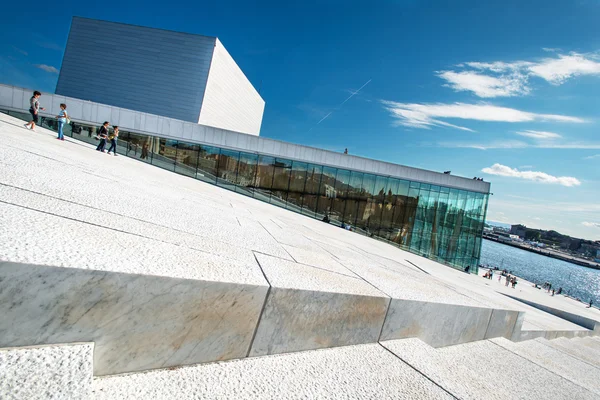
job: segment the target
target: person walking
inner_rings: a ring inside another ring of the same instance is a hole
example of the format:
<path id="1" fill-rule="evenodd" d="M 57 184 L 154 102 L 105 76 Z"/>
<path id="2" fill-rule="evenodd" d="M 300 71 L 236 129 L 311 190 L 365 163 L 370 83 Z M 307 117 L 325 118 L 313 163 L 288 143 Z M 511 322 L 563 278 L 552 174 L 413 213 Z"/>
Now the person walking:
<path id="1" fill-rule="evenodd" d="M 100 141 L 96 149 L 98 151 L 100 151 L 104 153 L 105 151 L 106 140 L 108 136 L 108 132 L 109 122 L 105 121 L 98 131 L 98 136 L 100 139 Z"/>
<path id="2" fill-rule="evenodd" d="M 505 285 L 507 288 L 511 279 L 511 277 L 508 273 L 506 276 L 506 280 Z"/>
<path id="3" fill-rule="evenodd" d="M 58 135 L 57 139 L 60 140 L 64 141 L 63 126 L 67 123 L 68 115 L 66 111 L 67 105 L 61 102 L 60 106 L 61 112 L 60 110 L 58 117 L 57 115 L 58 125 Z"/>
<path id="4" fill-rule="evenodd" d="M 108 137 L 110 141 L 111 145 L 108 150 L 107 154 L 110 154 L 112 150 L 113 151 L 113 155 L 117 157 L 116 151 L 118 135 L 119 135 L 119 130 L 118 126 L 114 126 L 113 129 L 113 133 Z"/>
<path id="5" fill-rule="evenodd" d="M 30 99 L 30 107 L 29 111 L 32 116 L 32 120 L 24 126 L 28 129 L 34 130 L 36 124 L 39 124 L 39 110 L 45 110 L 45 108 L 41 107 L 40 108 L 39 99 L 41 97 L 41 93 L 38 91 L 33 91 L 33 95 Z"/>

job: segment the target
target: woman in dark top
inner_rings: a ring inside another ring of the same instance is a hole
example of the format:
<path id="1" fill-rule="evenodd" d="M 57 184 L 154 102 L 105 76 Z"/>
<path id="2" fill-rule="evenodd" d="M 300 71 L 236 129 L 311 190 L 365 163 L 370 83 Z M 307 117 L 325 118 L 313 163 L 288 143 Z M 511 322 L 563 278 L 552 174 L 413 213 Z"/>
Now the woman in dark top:
<path id="1" fill-rule="evenodd" d="M 109 122 L 105 121 L 98 133 L 99 139 L 100 137 L 100 142 L 97 147 L 96 150 L 98 151 L 105 152 L 106 138 L 107 140 L 108 134 L 108 130 Z"/>

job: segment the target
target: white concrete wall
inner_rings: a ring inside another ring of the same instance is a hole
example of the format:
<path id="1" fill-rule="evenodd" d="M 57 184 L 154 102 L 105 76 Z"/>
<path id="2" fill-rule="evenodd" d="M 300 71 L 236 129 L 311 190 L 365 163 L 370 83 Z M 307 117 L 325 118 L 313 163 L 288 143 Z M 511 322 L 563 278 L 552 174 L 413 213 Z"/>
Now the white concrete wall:
<path id="1" fill-rule="evenodd" d="M 260 131 L 265 104 L 263 100 L 219 40 L 217 38 L 214 50 L 199 118 L 199 124 L 211 126 L 234 131 L 258 135 Z"/>
<path id="2" fill-rule="evenodd" d="M 107 120 L 113 125 L 121 126 L 121 130 L 196 143 L 211 145 L 294 160 L 394 177 L 489 194 L 490 183 L 406 166 L 299 145 L 228 130 L 221 129 L 101 104 L 63 96 L 44 93 L 40 100 L 41 106 L 46 108 L 46 112 L 41 112 L 41 116 L 54 116 L 59 113 L 59 103 L 66 103 L 68 113 L 73 121 L 85 123 L 100 124 Z M 0 108 L 28 113 L 29 100 L 34 90 L 0 84 Z"/>

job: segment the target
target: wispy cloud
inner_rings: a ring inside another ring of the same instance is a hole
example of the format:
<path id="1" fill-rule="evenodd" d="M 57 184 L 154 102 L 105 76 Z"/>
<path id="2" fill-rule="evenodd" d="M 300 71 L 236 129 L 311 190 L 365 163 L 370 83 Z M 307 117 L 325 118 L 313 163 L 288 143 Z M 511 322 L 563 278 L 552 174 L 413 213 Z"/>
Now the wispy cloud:
<path id="1" fill-rule="evenodd" d="M 526 78 L 520 74 L 516 73 L 509 75 L 493 76 L 485 75 L 472 71 L 464 71 L 460 72 L 450 71 L 439 71 L 438 76 L 448 82 L 445 86 L 450 87 L 456 91 L 470 91 L 479 97 L 484 98 L 503 97 L 518 96 L 528 94 L 530 90 L 526 85 Z"/>
<path id="2" fill-rule="evenodd" d="M 533 166 L 531 165 L 524 165 L 522 166 L 517 167 L 521 169 L 533 168 Z"/>
<path id="3" fill-rule="evenodd" d="M 12 46 L 14 50 L 26 56 L 28 56 L 28 52 L 19 48 L 15 46 Z"/>
<path id="4" fill-rule="evenodd" d="M 51 66 L 44 64 L 37 64 L 33 65 L 37 68 L 38 68 L 50 73 L 57 74 L 59 73 L 59 70 L 52 66 Z"/>
<path id="5" fill-rule="evenodd" d="M 512 140 L 514 141 L 495 141 L 488 143 L 484 143 L 456 142 L 440 142 L 437 144 L 439 147 L 452 148 L 468 148 L 481 150 L 496 149 L 511 149 L 526 148 L 531 146 L 527 143 L 520 141 Z"/>
<path id="6" fill-rule="evenodd" d="M 591 222 L 585 221 L 581 224 L 587 227 L 593 227 L 600 228 L 600 223 L 596 222 Z"/>
<path id="7" fill-rule="evenodd" d="M 600 154 L 595 154 L 595 155 L 584 157 L 585 160 L 600 158 Z"/>
<path id="8" fill-rule="evenodd" d="M 511 177 L 539 182 L 553 184 L 557 184 L 568 187 L 578 186 L 582 183 L 577 178 L 564 176 L 558 177 L 543 172 L 535 171 L 519 171 L 518 169 L 509 167 L 501 164 L 496 163 L 490 167 L 483 168 L 481 172 L 488 174 L 509 177 Z"/>
<path id="9" fill-rule="evenodd" d="M 516 134 L 527 137 L 540 140 L 549 140 L 556 139 L 561 137 L 562 136 L 556 133 L 543 131 L 526 130 L 524 131 L 520 131 L 516 132 Z"/>
<path id="10" fill-rule="evenodd" d="M 540 78 L 553 85 L 559 85 L 574 77 L 586 75 L 595 75 L 600 76 L 600 56 L 596 53 L 581 53 L 573 52 L 566 54 L 557 54 L 561 49 L 552 49 L 546 48 L 542 50 L 549 52 L 556 53 L 555 57 L 547 57 L 535 61 L 493 62 L 468 62 L 457 65 L 457 70 L 450 70 L 438 72 L 438 76 L 447 82 L 446 86 L 450 87 L 457 91 L 469 91 L 482 98 L 520 96 L 529 94 L 532 90 L 528 83 L 532 77 Z"/>
<path id="11" fill-rule="evenodd" d="M 445 126 L 467 131 L 473 131 L 472 129 L 447 122 L 443 119 L 455 119 L 498 122 L 507 122 L 514 123 L 519 122 L 548 121 L 578 123 L 587 122 L 583 119 L 576 117 L 561 115 L 532 113 L 511 108 L 495 106 L 490 104 L 477 104 L 455 103 L 450 104 L 440 103 L 404 103 L 382 100 L 382 104 L 393 116 L 397 125 L 425 129 L 429 129 L 435 126 Z"/>
<path id="12" fill-rule="evenodd" d="M 470 142 L 438 142 L 436 146 L 450 148 L 470 148 L 483 150 L 492 149 L 504 149 L 527 148 L 563 149 L 600 149 L 600 142 L 596 143 L 585 143 L 581 142 L 563 143 L 544 142 L 536 143 L 528 143 L 514 140 L 512 141 L 493 141 L 488 143 Z M 595 158 L 593 155 L 591 158 Z"/>

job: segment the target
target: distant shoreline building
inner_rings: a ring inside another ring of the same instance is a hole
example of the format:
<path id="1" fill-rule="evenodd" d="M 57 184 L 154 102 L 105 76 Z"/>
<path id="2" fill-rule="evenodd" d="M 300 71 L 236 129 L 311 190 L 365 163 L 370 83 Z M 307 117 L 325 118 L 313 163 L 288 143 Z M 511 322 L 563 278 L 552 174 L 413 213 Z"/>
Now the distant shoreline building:
<path id="1" fill-rule="evenodd" d="M 78 17 L 73 18 L 55 93 L 100 103 L 249 134 L 259 135 L 265 103 L 218 38 Z"/>

